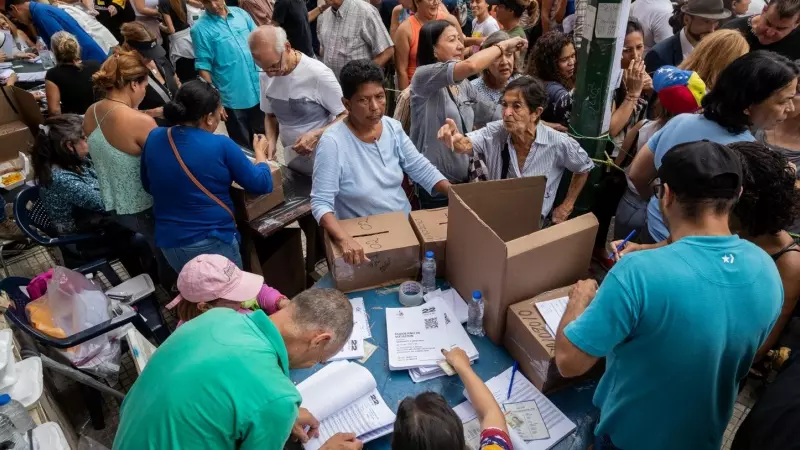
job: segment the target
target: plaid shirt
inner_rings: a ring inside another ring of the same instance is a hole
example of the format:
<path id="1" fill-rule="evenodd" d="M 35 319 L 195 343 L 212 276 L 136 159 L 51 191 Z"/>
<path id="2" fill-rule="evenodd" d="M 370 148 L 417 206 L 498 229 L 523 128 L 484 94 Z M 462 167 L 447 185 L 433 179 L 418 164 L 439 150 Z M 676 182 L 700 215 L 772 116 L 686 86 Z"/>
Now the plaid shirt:
<path id="1" fill-rule="evenodd" d="M 335 12 L 332 7 L 322 13 L 318 20 L 318 34 L 323 54 L 323 61 L 334 73 L 338 79 L 342 67 L 349 61 L 363 59 L 373 59 L 387 49 L 393 46 L 390 36 L 383 23 L 377 9 L 369 3 L 361 0 L 345 0 Z"/>

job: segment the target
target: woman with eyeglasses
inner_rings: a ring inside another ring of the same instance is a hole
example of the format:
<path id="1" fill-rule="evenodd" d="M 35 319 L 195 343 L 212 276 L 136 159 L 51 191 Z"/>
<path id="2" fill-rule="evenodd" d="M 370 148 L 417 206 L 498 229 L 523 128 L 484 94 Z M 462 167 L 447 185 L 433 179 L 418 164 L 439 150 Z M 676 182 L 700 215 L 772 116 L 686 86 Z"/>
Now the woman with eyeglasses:
<path id="1" fill-rule="evenodd" d="M 434 20 L 445 20 L 460 30 L 460 25 L 457 20 L 443 8 L 441 0 L 411 0 L 413 14 L 407 20 L 400 24 L 393 38 L 395 45 L 395 64 L 397 71 L 397 79 L 398 89 L 402 90 L 409 86 L 414 73 L 417 67 L 417 57 L 421 28 L 427 23 Z"/>
<path id="2" fill-rule="evenodd" d="M 439 141 L 437 137 L 440 126 L 449 118 L 455 122 L 459 133 L 469 133 L 476 125 L 483 125 L 502 116 L 499 105 L 477 91 L 467 78 L 486 69 L 497 59 L 508 53 L 526 49 L 527 41 L 519 37 L 508 39 L 476 53 L 467 59 L 461 60 L 465 49 L 460 29 L 443 20 L 427 22 L 421 29 L 417 58 L 418 67 L 411 81 L 411 138 L 417 149 L 452 183 L 462 183 L 467 181 L 469 159 L 467 155 L 456 154 Z M 433 208 L 447 206 L 447 197 L 438 193 L 431 194 L 423 190 L 417 190 L 423 208 Z"/>
<path id="3" fill-rule="evenodd" d="M 155 241 L 174 270 L 179 273 L 187 262 L 200 254 L 218 254 L 224 256 L 242 268 L 242 259 L 239 248 L 240 235 L 237 231 L 233 214 L 234 206 L 229 191 L 232 182 L 239 184 L 247 193 L 260 194 L 270 193 L 273 188 L 270 168 L 267 163 L 267 140 L 262 134 L 254 137 L 255 162 L 251 162 L 237 144 L 227 136 L 213 134 L 220 122 L 223 108 L 219 91 L 204 80 L 195 80 L 187 83 L 179 89 L 174 99 L 164 106 L 165 117 L 177 126 L 155 129 L 149 135 L 142 151 L 141 178 L 144 189 L 152 195 L 155 220 Z"/>

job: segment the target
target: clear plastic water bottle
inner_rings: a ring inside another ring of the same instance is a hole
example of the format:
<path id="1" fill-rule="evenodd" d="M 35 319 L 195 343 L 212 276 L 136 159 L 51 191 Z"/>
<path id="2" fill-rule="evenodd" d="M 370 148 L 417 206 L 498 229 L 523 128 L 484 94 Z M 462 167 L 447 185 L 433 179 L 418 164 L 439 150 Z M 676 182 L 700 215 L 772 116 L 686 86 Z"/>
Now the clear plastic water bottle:
<path id="1" fill-rule="evenodd" d="M 0 397 L 0 416 L 8 417 L 15 428 L 21 433 L 25 434 L 30 429 L 34 428 L 36 425 L 25 407 L 19 402 L 13 399 L 7 394 L 2 394 Z"/>
<path id="2" fill-rule="evenodd" d="M 14 426 L 10 419 L 0 413 L 0 449 L 25 449 L 29 448 L 26 436 L 18 430 Z"/>
<path id="3" fill-rule="evenodd" d="M 468 318 L 466 330 L 469 334 L 482 337 L 485 333 L 483 326 L 484 304 L 481 292 L 477 290 L 473 291 L 473 295 L 468 307 Z"/>
<path id="4" fill-rule="evenodd" d="M 422 263 L 422 278 L 423 292 L 426 294 L 435 290 L 436 290 L 436 273 L 437 269 L 436 262 L 434 258 L 434 251 L 426 251 L 424 259 Z"/>
<path id="5" fill-rule="evenodd" d="M 48 70 L 55 67 L 56 65 L 54 57 L 51 51 L 50 51 L 41 37 L 37 38 L 36 46 L 39 52 L 39 54 L 44 69 Z"/>

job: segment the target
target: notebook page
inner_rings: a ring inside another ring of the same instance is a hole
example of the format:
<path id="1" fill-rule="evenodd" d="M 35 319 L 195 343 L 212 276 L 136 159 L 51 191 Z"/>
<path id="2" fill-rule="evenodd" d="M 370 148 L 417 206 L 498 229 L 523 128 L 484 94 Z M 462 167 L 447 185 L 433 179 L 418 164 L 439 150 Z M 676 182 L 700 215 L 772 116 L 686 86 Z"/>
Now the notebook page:
<path id="1" fill-rule="evenodd" d="M 301 407 L 306 408 L 317 420 L 322 421 L 348 406 L 353 402 L 365 396 L 375 389 L 377 385 L 374 378 L 367 369 L 358 364 L 341 361 L 330 364 L 304 381 L 298 384 L 297 388 L 303 399 Z"/>
<path id="2" fill-rule="evenodd" d="M 332 436 L 341 432 L 347 432 L 354 433 L 358 436 L 370 435 L 371 433 L 394 423 L 395 416 L 383 399 L 377 389 L 373 389 L 369 394 L 361 398 L 347 407 L 339 411 L 320 422 L 319 436 L 311 440 L 304 446 L 306 450 L 317 450 Z M 372 439 L 379 437 L 373 436 Z"/>
<path id="3" fill-rule="evenodd" d="M 556 299 L 534 303 L 535 305 L 545 321 L 552 336 L 555 337 L 561 320 L 565 312 L 568 303 L 569 297 L 561 297 Z"/>

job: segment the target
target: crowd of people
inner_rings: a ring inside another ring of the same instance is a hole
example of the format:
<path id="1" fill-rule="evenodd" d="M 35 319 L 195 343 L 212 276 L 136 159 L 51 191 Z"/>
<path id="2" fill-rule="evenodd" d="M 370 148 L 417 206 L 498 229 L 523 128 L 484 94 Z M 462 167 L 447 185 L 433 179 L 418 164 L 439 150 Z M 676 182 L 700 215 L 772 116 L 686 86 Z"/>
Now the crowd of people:
<path id="1" fill-rule="evenodd" d="M 268 162 L 279 157 L 289 169 L 311 177 L 311 214 L 351 265 L 367 263 L 370 255 L 338 222 L 350 218 L 447 206 L 449 189 L 455 184 L 545 175 L 542 228 L 568 221 L 595 171 L 591 209 L 600 224 L 593 256 L 610 270 L 602 284 L 583 280 L 575 286 L 556 337 L 555 360 L 564 377 L 582 375 L 604 356 L 607 367 L 594 399 L 601 412 L 594 449 L 718 449 L 741 383 L 752 364 L 777 345 L 795 313 L 800 287 L 800 250 L 792 233 L 800 231 L 800 198 L 796 165 L 800 160 L 800 0 L 689 1 L 635 0 L 626 23 L 608 107 L 607 159 L 586 153 L 571 125 L 582 47 L 590 42 L 586 0 L 400 0 L 240 0 L 133 0 L 55 1 L 7 0 L 0 27 L 15 42 L 5 58 L 30 58 L 43 49 L 37 38 L 52 50 L 57 64 L 46 73 L 45 92 L 49 116 L 40 128 L 32 154 L 35 178 L 55 231 L 68 234 L 105 226 L 109 241 L 92 245 L 129 247 L 124 265 L 150 273 L 167 289 L 175 290 L 180 327 L 158 350 L 126 398 L 114 449 L 251 448 L 279 450 L 290 436 L 306 441 L 318 428 L 288 376 L 290 369 L 314 366 L 339 351 L 353 329 L 351 304 L 338 290 L 310 289 L 289 300 L 244 268 L 230 187 L 234 182 L 255 195 L 275 190 Z M 462 423 L 440 395 L 424 394 L 401 403 L 392 440 L 396 450 L 464 447 Z M 481 421 L 483 450 L 511 449 L 503 413 L 460 349 L 444 354 L 466 386 Z M 354 434 L 339 434 L 326 443 L 324 450 L 361 449 Z M 608 258 L 610 235 L 615 257 Z"/>

